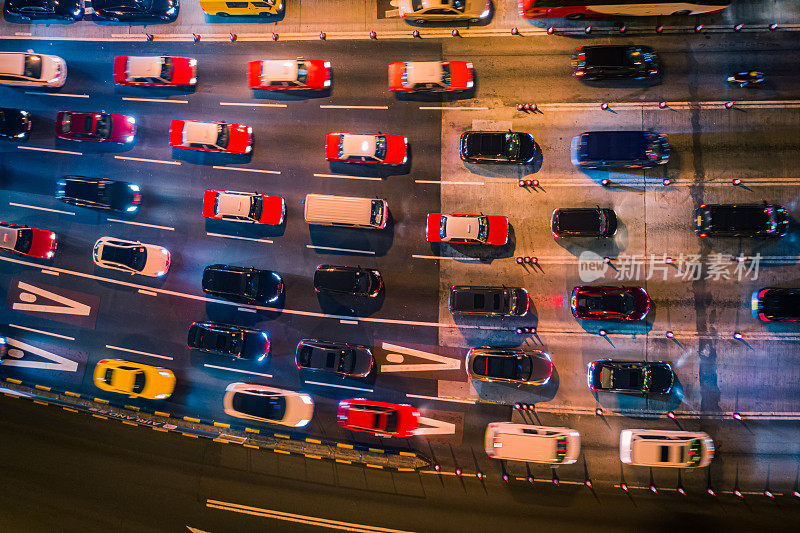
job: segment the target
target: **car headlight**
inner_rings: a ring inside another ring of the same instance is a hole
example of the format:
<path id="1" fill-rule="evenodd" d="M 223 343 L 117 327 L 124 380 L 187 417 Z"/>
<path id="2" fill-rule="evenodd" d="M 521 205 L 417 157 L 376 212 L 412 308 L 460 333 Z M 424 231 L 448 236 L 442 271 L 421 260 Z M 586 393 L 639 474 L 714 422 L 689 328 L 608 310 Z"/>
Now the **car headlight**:
<path id="1" fill-rule="evenodd" d="M 15 136 L 15 138 L 21 138 L 25 137 L 27 132 L 22 132 L 24 133 L 21 133 Z"/>
<path id="2" fill-rule="evenodd" d="M 76 17 L 81 15 L 82 11 L 82 9 L 80 8 L 75 8 L 72 12 L 73 16 L 75 16 Z"/>
<path id="3" fill-rule="evenodd" d="M 138 185 L 134 184 L 130 184 L 128 185 L 130 189 L 130 190 L 134 192 L 138 192 L 140 191 L 140 187 Z"/>
<path id="4" fill-rule="evenodd" d="M 169 251 L 165 248 L 161 248 L 161 250 L 160 250 L 163 255 L 169 255 Z"/>
<path id="5" fill-rule="evenodd" d="M 164 371 L 159 371 L 158 374 L 164 377 L 169 377 L 171 376 L 170 372 Z"/>
<path id="6" fill-rule="evenodd" d="M 253 130 L 252 131 L 252 127 L 247 127 L 247 132 L 248 134 L 252 134 Z"/>
<path id="7" fill-rule="evenodd" d="M 480 16 L 481 19 L 484 19 L 488 17 L 490 13 L 490 9 L 489 8 L 485 8 L 487 9 L 483 10 Z"/>
<path id="8" fill-rule="evenodd" d="M 52 250 L 48 252 L 47 253 L 46 255 L 47 259 L 51 259 L 54 255 L 54 251 Z"/>
<path id="9" fill-rule="evenodd" d="M 154 399 L 165 399 L 169 397 L 169 395 L 167 394 L 159 394 L 155 396 Z"/>
<path id="10" fill-rule="evenodd" d="M 126 212 L 130 212 L 128 213 L 135 212 L 138 208 L 138 207 L 134 205 L 127 207 Z"/>
<path id="11" fill-rule="evenodd" d="M 192 57 L 189 61 L 189 66 L 191 67 L 195 67 L 197 64 L 197 60 L 193 58 Z"/>
<path id="12" fill-rule="evenodd" d="M 165 271 L 160 271 L 155 274 L 155 277 L 160 277 L 164 275 L 165 273 Z"/>
<path id="13" fill-rule="evenodd" d="M 135 118 L 130 116 L 127 118 L 128 123 L 133 124 L 137 123 L 136 122 Z"/>
<path id="14" fill-rule="evenodd" d="M 309 405 L 313 405 L 313 401 L 310 396 L 305 394 L 301 394 L 300 397 L 300 398 L 305 404 Z"/>
<path id="15" fill-rule="evenodd" d="M 135 135 L 129 135 L 128 137 L 127 135 L 125 142 L 128 143 L 132 142 L 135 138 Z"/>
<path id="16" fill-rule="evenodd" d="M 177 7 L 173 6 L 166 10 L 166 15 L 174 15 L 177 11 Z"/>
<path id="17" fill-rule="evenodd" d="M 50 237 L 51 241 L 55 241 L 56 239 L 56 233 L 52 232 L 51 231 Z"/>
<path id="18" fill-rule="evenodd" d="M 192 77 L 189 81 L 190 86 L 191 85 L 195 85 L 197 81 L 197 79 L 196 77 Z"/>
<path id="19" fill-rule="evenodd" d="M 331 83 L 331 80 L 329 79 L 325 80 L 324 81 L 323 86 L 326 87 L 330 87 Z"/>
<path id="20" fill-rule="evenodd" d="M 466 87 L 468 88 L 472 88 L 474 86 L 474 82 L 471 80 L 470 80 L 466 82 Z"/>
<path id="21" fill-rule="evenodd" d="M 309 419 L 304 419 L 302 420 L 296 424 L 295 425 L 294 427 L 303 427 L 307 425 L 310 421 Z"/>
<path id="22" fill-rule="evenodd" d="M 245 153 L 250 153 L 252 150 L 252 145 L 248 145 L 245 150 Z"/>

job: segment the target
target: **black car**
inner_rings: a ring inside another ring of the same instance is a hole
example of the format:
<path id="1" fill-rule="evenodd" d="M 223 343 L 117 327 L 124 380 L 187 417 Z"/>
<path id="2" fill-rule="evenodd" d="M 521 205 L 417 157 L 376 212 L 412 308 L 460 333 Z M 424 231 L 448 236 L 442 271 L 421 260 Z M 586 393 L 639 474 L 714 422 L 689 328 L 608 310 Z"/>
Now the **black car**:
<path id="1" fill-rule="evenodd" d="M 670 156 L 670 148 L 666 135 L 644 130 L 634 130 L 632 131 L 597 131 L 585 132 L 572 139 L 570 151 L 572 164 L 577 167 L 597 169 L 610 168 L 649 168 L 668 163 Z"/>
<path id="2" fill-rule="evenodd" d="M 56 198 L 71 205 L 129 213 L 135 213 L 138 209 L 141 199 L 140 186 L 126 182 L 100 178 L 92 178 L 80 176 L 70 175 L 63 178 L 57 182 Z"/>
<path id="3" fill-rule="evenodd" d="M 188 333 L 188 348 L 231 357 L 235 359 L 253 359 L 260 362 L 268 358 L 270 347 L 268 332 L 235 325 L 222 324 L 211 322 L 193 322 L 190 327 Z"/>
<path id="4" fill-rule="evenodd" d="M 206 266 L 203 273 L 202 284 L 202 289 L 205 293 L 237 301 L 245 301 L 249 303 L 276 303 L 284 293 L 284 284 L 281 276 L 277 272 L 259 269 L 219 264 Z"/>
<path id="5" fill-rule="evenodd" d="M 172 22 L 177 18 L 179 10 L 179 0 L 92 0 L 92 5 L 96 18 L 115 22 L 122 21 L 153 21 L 158 20 L 166 22 Z"/>
<path id="6" fill-rule="evenodd" d="M 314 288 L 316 292 L 352 295 L 373 297 L 378 296 L 384 285 L 379 271 L 367 269 L 360 267 L 325 265 L 318 265 L 314 275 Z"/>
<path id="7" fill-rule="evenodd" d="M 11 108 L 0 108 L 0 138 L 13 139 L 23 141 L 28 139 L 32 125 L 29 112 L 22 110 Z"/>
<path id="8" fill-rule="evenodd" d="M 593 237 L 597 238 L 613 236 L 617 230 L 617 218 L 615 212 L 611 209 L 598 207 L 594 208 L 578 208 L 554 209 L 551 215 L 551 231 L 554 238 L 571 237 Z"/>
<path id="9" fill-rule="evenodd" d="M 800 289 L 767 287 L 753 292 L 751 296 L 751 310 L 753 317 L 762 321 L 800 321 Z"/>
<path id="10" fill-rule="evenodd" d="M 329 372 L 346 377 L 365 377 L 371 372 L 374 362 L 371 350 L 366 346 L 337 342 L 329 342 L 312 339 L 302 339 L 296 347 L 296 366 L 301 369 Z"/>
<path id="11" fill-rule="evenodd" d="M 448 306 L 451 313 L 493 316 L 525 316 L 529 308 L 529 300 L 528 291 L 523 288 L 508 287 L 466 286 L 452 286 L 450 290 Z"/>
<path id="12" fill-rule="evenodd" d="M 509 163 L 524 164 L 532 162 L 537 154 L 537 148 L 533 134 L 509 131 L 503 132 L 468 131 L 462 133 L 460 140 L 460 156 L 462 160 L 472 163 Z"/>
<path id="13" fill-rule="evenodd" d="M 56 19 L 72 21 L 78 21 L 82 19 L 84 11 L 81 0 L 5 0 L 5 12 L 7 16 L 21 20 L 37 20 Z"/>
<path id="14" fill-rule="evenodd" d="M 785 209 L 781 205 L 766 204 L 745 204 L 741 205 L 725 204 L 702 204 L 695 210 L 694 219 L 695 231 L 699 237 L 715 236 L 720 237 L 779 237 L 786 234 L 789 223 L 789 219 Z"/>
<path id="15" fill-rule="evenodd" d="M 661 70 L 660 60 L 654 50 L 648 46 L 630 45 L 600 45 L 598 46 L 582 46 L 575 49 L 572 58 L 572 66 L 576 69 L 574 75 L 579 78 L 590 80 L 597 80 L 625 78 L 630 79 L 645 79 L 657 77 Z"/>
<path id="16" fill-rule="evenodd" d="M 602 359 L 588 363 L 587 378 L 587 385 L 591 391 L 613 392 L 642 395 L 668 395 L 672 389 L 674 381 L 674 373 L 669 363 L 663 362 L 639 361 L 619 361 Z"/>

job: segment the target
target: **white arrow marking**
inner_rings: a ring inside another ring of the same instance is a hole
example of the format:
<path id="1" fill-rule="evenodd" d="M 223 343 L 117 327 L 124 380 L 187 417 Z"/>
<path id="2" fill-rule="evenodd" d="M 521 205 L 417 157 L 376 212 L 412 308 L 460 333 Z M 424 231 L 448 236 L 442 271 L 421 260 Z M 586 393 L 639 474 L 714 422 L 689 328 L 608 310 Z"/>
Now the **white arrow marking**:
<path id="1" fill-rule="evenodd" d="M 431 427 L 417 428 L 414 432 L 416 436 L 424 435 L 445 434 L 455 434 L 455 424 L 424 417 L 420 417 L 418 419 L 419 423 Z"/>
<path id="2" fill-rule="evenodd" d="M 40 356 L 54 362 L 50 363 L 31 361 L 17 361 L 7 360 L 2 363 L 5 366 L 32 368 L 70 372 L 76 372 L 78 367 L 78 363 L 67 358 L 60 356 L 11 338 L 7 338 L 8 344 L 21 350 Z"/>
<path id="3" fill-rule="evenodd" d="M 391 353 L 387 355 L 387 361 L 401 363 L 404 359 L 403 353 L 409 355 L 435 362 L 436 363 L 399 364 L 381 365 L 381 372 L 433 371 L 456 370 L 461 369 L 461 359 L 452 358 L 439 355 L 388 343 L 382 343 L 381 347 L 386 350 L 392 350 L 402 353 Z"/>
<path id="4" fill-rule="evenodd" d="M 91 307 L 82 303 L 48 291 L 21 281 L 18 281 L 18 287 L 23 290 L 31 292 L 24 292 L 19 295 L 20 300 L 31 303 L 14 303 L 11 309 L 22 311 L 62 314 L 84 316 L 89 316 L 91 311 Z M 33 304 L 37 299 L 36 295 L 42 296 L 61 304 L 60 306 Z"/>

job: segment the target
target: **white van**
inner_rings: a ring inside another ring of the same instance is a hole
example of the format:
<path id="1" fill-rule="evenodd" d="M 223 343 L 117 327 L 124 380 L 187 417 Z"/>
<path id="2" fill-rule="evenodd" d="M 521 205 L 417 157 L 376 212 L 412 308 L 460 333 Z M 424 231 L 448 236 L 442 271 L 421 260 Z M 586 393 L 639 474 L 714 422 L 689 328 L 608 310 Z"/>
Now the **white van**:
<path id="1" fill-rule="evenodd" d="M 489 457 L 499 459 L 551 464 L 551 465 L 570 464 L 577 462 L 580 450 L 580 436 L 578 432 L 569 428 L 537 426 L 507 422 L 494 422 L 487 425 L 485 436 L 485 451 Z"/>
<path id="2" fill-rule="evenodd" d="M 713 441 L 707 433 L 700 432 L 634 429 L 627 429 L 620 432 L 620 459 L 623 463 L 640 466 L 693 468 L 707 466 L 714 457 L 715 449 Z"/>
<path id="3" fill-rule="evenodd" d="M 388 219 L 388 203 L 382 199 L 335 196 L 316 194 L 306 194 L 304 212 L 305 220 L 308 224 L 343 226 L 376 229 L 384 229 Z"/>

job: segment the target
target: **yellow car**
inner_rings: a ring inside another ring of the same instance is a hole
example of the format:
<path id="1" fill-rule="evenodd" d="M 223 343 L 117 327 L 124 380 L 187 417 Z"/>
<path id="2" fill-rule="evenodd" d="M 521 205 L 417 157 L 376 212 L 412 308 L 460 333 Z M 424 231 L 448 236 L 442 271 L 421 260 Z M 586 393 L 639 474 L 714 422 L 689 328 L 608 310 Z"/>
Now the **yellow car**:
<path id="1" fill-rule="evenodd" d="M 238 1 L 210 0 L 200 0 L 201 7 L 206 14 L 224 17 L 231 16 L 259 16 L 264 17 L 284 15 L 285 10 L 285 0 Z"/>
<path id="2" fill-rule="evenodd" d="M 104 359 L 97 363 L 93 376 L 95 385 L 102 390 L 127 395 L 132 398 L 138 397 L 159 400 L 169 398 L 174 390 L 176 379 L 174 373 L 168 369 L 117 359 Z"/>
<path id="3" fill-rule="evenodd" d="M 423 23 L 427 21 L 452 22 L 457 21 L 480 22 L 485 20 L 490 16 L 492 5 L 491 0 L 393 0 L 392 5 L 398 7 L 400 16 L 410 22 Z"/>

